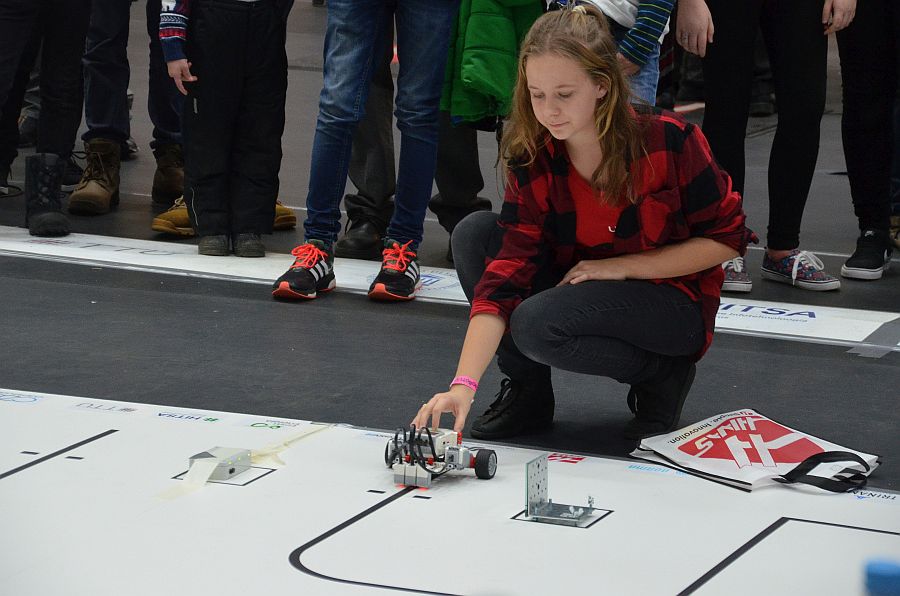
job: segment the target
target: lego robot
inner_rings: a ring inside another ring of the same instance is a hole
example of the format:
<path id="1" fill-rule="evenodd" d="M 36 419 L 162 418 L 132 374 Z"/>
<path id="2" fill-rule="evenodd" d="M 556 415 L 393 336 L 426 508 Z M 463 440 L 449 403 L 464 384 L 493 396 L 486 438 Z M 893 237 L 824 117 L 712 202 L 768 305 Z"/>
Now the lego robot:
<path id="1" fill-rule="evenodd" d="M 472 449 L 462 446 L 462 435 L 452 430 L 440 429 L 433 432 L 426 427 L 418 429 L 411 427 L 407 429 L 398 429 L 392 439 L 387 442 L 384 455 L 386 465 L 393 470 L 395 483 L 404 485 L 428 488 L 434 479 L 449 471 L 473 468 L 477 477 L 481 479 L 490 479 L 494 477 L 497 467 L 497 457 L 495 451 L 489 449 L 477 448 Z"/>

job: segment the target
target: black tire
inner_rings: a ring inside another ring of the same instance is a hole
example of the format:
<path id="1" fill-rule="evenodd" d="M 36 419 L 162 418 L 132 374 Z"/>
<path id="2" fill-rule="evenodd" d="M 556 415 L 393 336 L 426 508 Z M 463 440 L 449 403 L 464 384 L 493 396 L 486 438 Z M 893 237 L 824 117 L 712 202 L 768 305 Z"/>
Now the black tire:
<path id="1" fill-rule="evenodd" d="M 386 444 L 384 456 L 385 463 L 388 468 L 391 468 L 397 455 L 397 451 L 394 447 L 394 441 L 390 441 Z"/>
<path id="2" fill-rule="evenodd" d="M 481 479 L 492 479 L 496 473 L 497 467 L 497 456 L 495 451 L 487 449 L 479 449 L 476 454 L 474 468 L 476 476 Z"/>

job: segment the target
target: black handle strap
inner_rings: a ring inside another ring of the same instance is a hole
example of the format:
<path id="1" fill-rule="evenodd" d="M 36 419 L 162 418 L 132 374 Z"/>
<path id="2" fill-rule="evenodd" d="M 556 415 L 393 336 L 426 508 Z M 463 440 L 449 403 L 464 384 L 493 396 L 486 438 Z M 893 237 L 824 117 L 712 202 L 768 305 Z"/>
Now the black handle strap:
<path id="1" fill-rule="evenodd" d="M 809 457 L 800 463 L 794 468 L 783 475 L 774 479 L 778 482 L 787 484 L 796 483 L 802 483 L 817 487 L 824 490 L 837 493 L 846 492 L 863 487 L 866 483 L 868 478 L 866 474 L 870 471 L 870 466 L 861 457 L 854 453 L 842 451 L 829 451 L 819 453 Z M 833 462 L 853 462 L 859 464 L 864 468 L 864 473 L 854 468 L 844 468 L 828 477 L 810 475 L 811 471 L 821 464 Z"/>

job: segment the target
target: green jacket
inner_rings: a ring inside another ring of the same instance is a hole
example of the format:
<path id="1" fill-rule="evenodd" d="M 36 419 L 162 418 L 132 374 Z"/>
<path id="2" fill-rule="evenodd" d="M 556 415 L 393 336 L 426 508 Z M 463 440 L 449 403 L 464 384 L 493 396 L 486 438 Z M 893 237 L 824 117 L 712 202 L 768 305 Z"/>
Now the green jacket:
<path id="1" fill-rule="evenodd" d="M 522 39 L 536 19 L 543 13 L 542 0 L 462 0 L 457 21 L 452 35 L 441 102 L 441 110 L 450 112 L 453 121 L 477 122 L 486 119 L 506 116 L 509 111 L 517 73 L 518 50 Z"/>

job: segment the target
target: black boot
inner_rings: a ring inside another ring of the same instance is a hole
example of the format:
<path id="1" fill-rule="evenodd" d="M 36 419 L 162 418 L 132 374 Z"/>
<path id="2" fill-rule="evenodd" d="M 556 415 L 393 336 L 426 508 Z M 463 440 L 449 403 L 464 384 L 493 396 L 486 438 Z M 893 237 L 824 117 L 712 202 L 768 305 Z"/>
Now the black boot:
<path id="1" fill-rule="evenodd" d="M 679 421 L 684 402 L 694 380 L 696 369 L 694 362 L 686 357 L 666 359 L 658 374 L 644 382 L 633 385 L 627 397 L 628 406 L 636 416 L 625 425 L 624 436 L 629 439 L 640 439 L 647 436 L 669 432 L 675 429 Z"/>
<path id="2" fill-rule="evenodd" d="M 350 220 L 346 232 L 335 245 L 335 256 L 342 258 L 348 258 L 370 260 L 381 260 L 382 256 L 384 230 L 379 228 L 376 224 L 366 219 Z"/>
<path id="3" fill-rule="evenodd" d="M 25 186 L 26 208 L 26 223 L 32 236 L 63 236 L 69 234 L 69 223 L 62 211 L 61 198 L 61 181 L 67 163 L 56 155 L 47 153 L 31 155 L 26 158 L 26 175 Z"/>
<path id="4" fill-rule="evenodd" d="M 471 436 L 477 439 L 494 440 L 546 429 L 552 425 L 555 403 L 552 386 L 549 379 L 528 383 L 506 378 L 501 383 L 501 388 L 494 401 L 482 415 L 475 419 L 471 428 Z"/>

